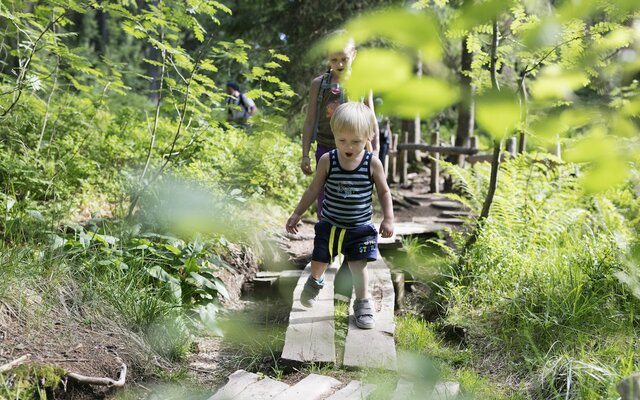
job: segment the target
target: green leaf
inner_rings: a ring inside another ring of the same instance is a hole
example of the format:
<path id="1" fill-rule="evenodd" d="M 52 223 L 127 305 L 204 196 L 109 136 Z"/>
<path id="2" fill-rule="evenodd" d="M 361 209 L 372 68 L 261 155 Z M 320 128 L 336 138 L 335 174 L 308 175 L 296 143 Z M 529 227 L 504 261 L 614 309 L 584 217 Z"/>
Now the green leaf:
<path id="1" fill-rule="evenodd" d="M 417 114 L 422 118 L 428 118 L 457 102 L 459 97 L 457 89 L 443 80 L 429 77 L 414 77 L 396 86 L 392 91 L 388 92 L 383 96 L 384 102 L 380 109 L 382 114 L 391 115 L 407 118 L 414 118 Z"/>
<path id="2" fill-rule="evenodd" d="M 413 12 L 403 8 L 371 12 L 353 20 L 346 25 L 348 33 L 359 45 L 375 38 L 382 38 L 387 39 L 399 46 L 416 50 L 424 60 L 440 60 L 443 52 L 437 20 L 430 14 Z M 326 43 L 327 49 L 343 49 L 346 42 L 344 37 L 337 37 Z"/>
<path id="3" fill-rule="evenodd" d="M 476 114 L 479 125 L 487 131 L 493 138 L 498 139 L 512 133 L 517 126 L 520 120 L 520 111 L 518 99 L 514 92 L 506 88 L 501 91 L 495 90 L 491 90 L 479 96 L 476 101 Z"/>
<path id="4" fill-rule="evenodd" d="M 377 95 L 388 91 L 410 79 L 413 75 L 411 62 L 408 58 L 394 51 L 383 49 L 369 49 L 359 52 L 353 63 L 351 76 L 346 80 L 345 85 L 350 95 L 354 98 L 366 97 L 371 89 Z"/>
<path id="5" fill-rule="evenodd" d="M 540 73 L 537 79 L 531 83 L 531 93 L 535 100 L 564 99 L 568 99 L 572 97 L 575 90 L 588 85 L 590 81 L 585 73 L 581 71 L 564 71 L 557 65 L 553 65 L 544 68 Z"/>
<path id="6" fill-rule="evenodd" d="M 459 16 L 453 23 L 451 26 L 453 30 L 469 30 L 476 26 L 489 23 L 507 10 L 512 5 L 513 1 L 511 0 L 496 0 L 480 1 L 466 0 Z"/>

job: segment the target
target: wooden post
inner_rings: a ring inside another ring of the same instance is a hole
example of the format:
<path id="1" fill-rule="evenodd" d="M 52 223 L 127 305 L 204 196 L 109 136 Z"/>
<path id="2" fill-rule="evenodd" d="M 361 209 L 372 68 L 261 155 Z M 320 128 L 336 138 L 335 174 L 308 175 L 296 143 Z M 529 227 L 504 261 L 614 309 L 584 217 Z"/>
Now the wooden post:
<path id="1" fill-rule="evenodd" d="M 392 272 L 391 274 L 394 288 L 395 292 L 395 309 L 402 309 L 404 302 L 405 293 L 404 288 L 405 283 L 404 272 Z"/>
<path id="2" fill-rule="evenodd" d="M 472 136 L 470 137 L 469 138 L 469 144 L 470 148 L 476 150 L 477 152 L 478 144 L 477 138 L 476 136 Z M 464 159 L 465 163 L 474 164 L 470 162 L 469 162 L 468 158 L 471 156 L 466 155 L 468 156 L 464 156 Z M 464 162 L 462 165 L 464 166 Z"/>
<path id="3" fill-rule="evenodd" d="M 399 150 L 398 156 L 399 158 L 400 180 L 400 184 L 407 184 L 408 160 L 408 150 Z M 407 144 L 408 142 L 408 132 L 403 130 L 402 135 L 402 143 Z"/>
<path id="4" fill-rule="evenodd" d="M 389 172 L 386 179 L 390 182 L 398 182 L 397 173 L 398 153 L 397 146 L 399 135 L 397 134 L 393 134 L 391 140 L 388 162 L 388 166 Z"/>
<path id="5" fill-rule="evenodd" d="M 555 151 L 555 156 L 561 159 L 561 146 L 560 142 L 556 142 Z"/>
<path id="6" fill-rule="evenodd" d="M 516 153 L 516 141 L 515 137 L 510 137 L 506 140 L 505 147 L 505 151 L 512 157 L 514 157 Z"/>
<path id="7" fill-rule="evenodd" d="M 432 152 L 431 155 L 432 158 L 431 163 L 431 178 L 430 187 L 431 193 L 439 193 L 439 161 L 440 154 L 437 152 Z M 431 145 L 438 145 L 439 141 L 439 131 L 437 130 L 431 134 Z"/>

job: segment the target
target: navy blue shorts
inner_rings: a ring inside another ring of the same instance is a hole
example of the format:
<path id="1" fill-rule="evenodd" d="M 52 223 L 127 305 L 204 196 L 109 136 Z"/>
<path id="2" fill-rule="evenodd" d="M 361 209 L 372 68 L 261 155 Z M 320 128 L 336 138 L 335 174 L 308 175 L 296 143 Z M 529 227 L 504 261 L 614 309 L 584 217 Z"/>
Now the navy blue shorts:
<path id="1" fill-rule="evenodd" d="M 346 229 L 343 240 L 341 251 L 345 256 L 347 261 L 365 260 L 370 261 L 375 261 L 378 257 L 377 241 L 378 233 L 374 225 L 370 223 L 362 226 Z M 315 230 L 314 249 L 312 255 L 312 260 L 320 262 L 329 263 L 331 260 L 329 249 L 330 232 L 332 227 L 331 223 L 324 221 L 320 221 L 315 226 Z M 333 244 L 333 256 L 338 255 L 338 247 L 339 239 L 342 228 L 335 228 Z"/>

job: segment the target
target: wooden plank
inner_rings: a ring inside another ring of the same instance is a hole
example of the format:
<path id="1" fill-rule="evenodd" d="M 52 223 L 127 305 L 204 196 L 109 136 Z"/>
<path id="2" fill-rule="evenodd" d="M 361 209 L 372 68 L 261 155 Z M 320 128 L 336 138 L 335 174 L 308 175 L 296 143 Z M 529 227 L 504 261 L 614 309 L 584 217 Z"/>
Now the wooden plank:
<path id="1" fill-rule="evenodd" d="M 394 235 L 389 238 L 378 237 L 378 244 L 383 245 L 392 244 L 401 240 L 402 236 L 420 235 L 434 233 L 449 228 L 446 224 L 437 221 L 437 219 L 433 217 L 414 217 L 413 222 L 402 222 L 394 223 Z M 377 229 L 379 230 L 379 226 L 377 225 Z"/>
<path id="2" fill-rule="evenodd" d="M 468 217 L 472 217 L 472 213 L 467 210 L 459 209 L 457 210 L 443 210 L 437 217 L 448 218 Z"/>
<path id="3" fill-rule="evenodd" d="M 389 269 L 384 261 L 380 258 L 368 265 L 371 297 L 374 299 L 375 327 L 367 330 L 358 328 L 355 324 L 355 319 L 352 311 L 349 320 L 349 327 L 345 342 L 344 365 L 348 367 L 375 368 L 393 370 L 397 370 L 397 361 L 394 337 L 395 330 L 394 313 L 394 307 L 395 297 Z M 353 295 L 350 310 L 353 310 Z"/>
<path id="4" fill-rule="evenodd" d="M 397 384 L 396 389 L 391 399 L 392 400 L 402 400 L 411 399 L 415 398 L 414 389 L 413 383 L 410 382 L 403 379 L 400 379 Z"/>
<path id="5" fill-rule="evenodd" d="M 364 384 L 359 381 L 351 381 L 348 385 L 332 395 L 326 399 L 329 400 L 360 400 L 365 399 L 375 390 L 375 385 L 371 384 Z"/>
<path id="6" fill-rule="evenodd" d="M 273 399 L 278 395 L 291 387 L 288 384 L 266 377 L 248 386 L 233 399 L 236 400 L 269 400 Z"/>
<path id="7" fill-rule="evenodd" d="M 314 374 L 311 374 L 275 397 L 274 400 L 319 400 L 324 398 L 336 388 L 340 386 L 342 383 L 336 379 L 331 377 Z"/>
<path id="8" fill-rule="evenodd" d="M 453 209 L 455 210 L 464 208 L 463 204 L 459 202 L 451 200 L 442 200 L 440 201 L 433 201 L 431 204 L 433 207 L 445 209 Z"/>
<path id="9" fill-rule="evenodd" d="M 240 393 L 250 385 L 258 381 L 259 377 L 255 374 L 242 370 L 238 370 L 229 376 L 229 380 L 227 384 L 221 388 L 211 397 L 207 400 L 229 400 L 236 399 Z"/>
<path id="10" fill-rule="evenodd" d="M 289 318 L 289 324 L 286 332 L 285 343 L 282 354 L 282 359 L 300 362 L 335 362 L 335 341 L 334 304 L 333 300 L 334 290 L 334 279 L 338 267 L 337 260 L 329 266 L 325 274 L 325 282 L 324 287 L 320 292 L 318 299 L 312 308 L 304 308 L 300 302 L 300 296 L 305 282 L 310 275 L 310 262 L 304 269 L 293 292 L 293 303 Z"/>
<path id="11" fill-rule="evenodd" d="M 397 148 L 399 151 L 404 150 L 417 150 L 434 153 L 435 152 L 442 154 L 471 155 L 476 154 L 479 150 L 468 147 L 456 146 L 445 146 L 430 144 L 432 145 L 425 144 L 404 143 L 398 144 Z"/>

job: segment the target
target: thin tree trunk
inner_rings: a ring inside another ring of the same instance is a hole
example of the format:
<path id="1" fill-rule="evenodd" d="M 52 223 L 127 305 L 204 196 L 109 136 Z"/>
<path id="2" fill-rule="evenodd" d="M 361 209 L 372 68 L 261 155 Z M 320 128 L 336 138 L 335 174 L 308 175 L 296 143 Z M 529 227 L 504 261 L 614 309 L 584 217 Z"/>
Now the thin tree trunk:
<path id="1" fill-rule="evenodd" d="M 473 54 L 468 51 L 467 43 L 468 37 L 464 37 L 462 41 L 460 81 L 461 93 L 461 100 L 458 106 L 458 112 L 457 127 L 455 145 L 461 147 L 469 146 L 470 142 L 470 137 L 473 136 L 475 116 L 474 113 L 474 89 L 470 75 L 471 69 L 471 65 L 473 61 Z M 455 162 L 459 165 L 462 165 L 464 161 L 464 156 L 451 156 L 449 162 Z"/>

